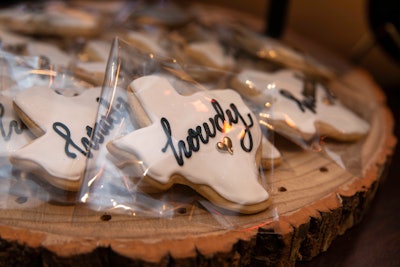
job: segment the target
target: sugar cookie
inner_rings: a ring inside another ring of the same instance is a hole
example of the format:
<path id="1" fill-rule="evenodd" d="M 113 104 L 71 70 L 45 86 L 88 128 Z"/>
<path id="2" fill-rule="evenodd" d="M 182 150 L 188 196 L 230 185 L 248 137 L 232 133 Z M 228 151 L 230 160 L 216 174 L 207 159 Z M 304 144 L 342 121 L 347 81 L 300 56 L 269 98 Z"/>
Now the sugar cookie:
<path id="1" fill-rule="evenodd" d="M 80 53 L 79 60 L 74 65 L 73 63 L 74 74 L 78 77 L 97 86 L 101 86 L 103 83 L 107 65 L 107 63 L 111 48 L 112 44 L 111 41 L 103 40 L 89 40 L 85 45 L 82 52 Z"/>
<path id="2" fill-rule="evenodd" d="M 0 12 L 0 22 L 7 26 L 10 30 L 26 34 L 39 35 L 48 35 L 65 37 L 68 36 L 93 36 L 98 34 L 101 27 L 101 22 L 98 17 L 88 12 L 70 7 L 60 2 L 46 2 L 41 4 L 19 5 L 3 9 Z"/>
<path id="3" fill-rule="evenodd" d="M 261 155 L 261 142 L 262 136 L 261 129 L 255 117 L 244 103 L 238 94 L 231 90 L 223 90 L 203 91 L 187 96 L 179 95 L 166 79 L 156 76 L 146 76 L 135 80 L 129 85 L 138 104 L 134 106 L 138 115 L 147 116 L 143 121 L 147 121 L 149 126 L 138 129 L 120 138 L 108 143 L 107 147 L 112 155 L 122 160 L 135 162 L 142 168 L 143 176 L 146 183 L 163 190 L 170 188 L 174 184 L 183 184 L 191 187 L 215 204 L 229 210 L 245 213 L 255 213 L 266 209 L 270 203 L 269 195 L 259 181 L 259 167 Z"/>
<path id="4" fill-rule="evenodd" d="M 234 58 L 223 50 L 223 47 L 216 41 L 200 41 L 188 43 L 184 48 L 184 52 L 188 59 L 194 63 L 208 67 L 224 70 L 229 70 L 233 68 L 235 63 Z"/>
<path id="5" fill-rule="evenodd" d="M 231 82 L 231 86 L 239 92 L 246 98 L 264 111 L 263 118 L 275 128 L 275 130 L 285 135 L 306 140 L 309 140 L 316 136 L 329 137 L 337 140 L 346 141 L 354 141 L 360 139 L 368 133 L 369 129 L 369 124 L 345 106 L 329 92 L 325 86 L 315 81 L 308 82 L 306 77 L 301 73 L 289 70 L 278 71 L 274 73 L 270 73 L 247 69 L 234 76 Z"/>
<path id="6" fill-rule="evenodd" d="M 100 88 L 95 88 L 84 91 L 81 95 L 73 97 L 67 97 L 58 94 L 49 87 L 37 86 L 28 89 L 17 95 L 14 100 L 14 108 L 17 114 L 26 125 L 37 137 L 30 143 L 13 153 L 10 158 L 11 163 L 18 168 L 35 174 L 40 178 L 42 178 L 54 186 L 69 191 L 77 191 L 79 188 L 87 157 L 92 156 L 88 151 L 90 137 L 97 110 Z"/>
<path id="7" fill-rule="evenodd" d="M 288 45 L 266 36 L 264 36 L 249 30 L 243 26 L 235 25 L 231 27 L 233 32 L 231 42 L 248 53 L 259 58 L 274 62 L 286 68 L 290 68 L 302 71 L 313 75 L 317 75 L 326 79 L 331 79 L 336 75 L 333 71 L 310 56 L 295 49 Z"/>

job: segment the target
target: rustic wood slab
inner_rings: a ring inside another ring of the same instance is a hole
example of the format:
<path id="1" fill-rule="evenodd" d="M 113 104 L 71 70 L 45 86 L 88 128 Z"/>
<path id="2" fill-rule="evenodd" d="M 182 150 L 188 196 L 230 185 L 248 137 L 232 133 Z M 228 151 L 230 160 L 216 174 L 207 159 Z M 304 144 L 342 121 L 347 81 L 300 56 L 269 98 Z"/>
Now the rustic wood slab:
<path id="1" fill-rule="evenodd" d="M 327 249 L 333 240 L 361 220 L 374 196 L 396 143 L 393 133 L 393 118 L 385 103 L 385 96 L 364 71 L 352 70 L 342 77 L 341 82 L 332 85 L 338 93 L 351 107 L 370 120 L 373 128 L 367 138 L 358 144 L 345 144 L 345 153 L 353 153 L 361 169 L 349 167 L 349 172 L 321 153 L 305 151 L 284 140 L 277 139 L 277 144 L 283 155 L 283 163 L 277 168 L 265 174 L 274 205 L 268 210 L 252 216 L 238 216 L 207 211 L 201 204 L 184 203 L 175 211 L 173 218 L 150 218 L 142 216 L 98 212 L 81 205 L 59 205 L 33 196 L 9 195 L 1 197 L 2 203 L 0 214 L 0 266 L 101 266 L 105 265 L 154 266 L 293 266 L 298 259 L 310 259 Z M 182 190 L 178 187 L 172 190 Z"/>

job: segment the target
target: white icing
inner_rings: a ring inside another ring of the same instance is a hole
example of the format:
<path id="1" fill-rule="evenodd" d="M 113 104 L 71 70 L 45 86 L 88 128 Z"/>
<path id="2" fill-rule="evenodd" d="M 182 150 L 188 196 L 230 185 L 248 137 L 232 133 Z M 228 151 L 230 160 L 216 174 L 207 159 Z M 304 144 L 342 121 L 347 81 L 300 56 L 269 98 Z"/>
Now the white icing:
<path id="1" fill-rule="evenodd" d="M 53 129 L 54 122 L 60 122 L 64 124 L 69 128 L 71 137 L 75 144 L 84 149 L 80 139 L 88 136 L 86 126 L 92 126 L 94 122 L 98 104 L 96 100 L 100 94 L 100 88 L 89 89 L 80 95 L 75 97 L 67 97 L 57 94 L 50 87 L 32 87 L 17 95 L 14 100 L 15 104 L 44 132 L 44 134 L 22 148 L 16 151 L 12 155 L 13 158 L 21 160 L 27 160 L 43 167 L 51 176 L 72 181 L 76 181 L 80 179 L 85 166 L 86 157 L 71 145 L 69 146 L 69 150 L 76 155 L 76 158 L 69 157 L 65 152 L 66 141 Z"/>
<path id="2" fill-rule="evenodd" d="M 28 8 L 21 8 L 18 6 L 10 8 L 5 9 L 0 12 L 0 19 L 10 20 L 13 21 L 17 21 L 20 23 L 44 23 L 44 25 L 48 25 L 60 27 L 73 27 L 81 29 L 90 29 L 95 28 L 98 21 L 96 17 L 87 12 L 80 10 L 68 8 L 63 4 L 54 2 L 55 3 L 49 2 L 51 3 L 46 3 L 40 11 L 35 10 L 31 10 Z"/>
<path id="3" fill-rule="evenodd" d="M 212 66 L 211 67 L 215 66 L 219 68 L 226 69 L 231 68 L 234 64 L 234 60 L 232 56 L 226 54 L 222 46 L 215 41 L 201 41 L 197 42 L 193 42 L 189 44 L 190 50 L 194 51 L 200 54 L 210 62 L 212 62 Z"/>
<path id="4" fill-rule="evenodd" d="M 297 129 L 304 133 L 311 134 L 316 134 L 315 122 L 318 121 L 328 124 L 343 134 L 350 134 L 355 133 L 366 134 L 369 130 L 369 124 L 343 105 L 337 99 L 331 104 L 326 104 L 326 99 L 328 95 L 321 84 L 317 84 L 315 93 L 316 105 L 315 114 L 306 108 L 303 113 L 296 102 L 281 95 L 279 90 L 284 89 L 300 100 L 305 99 L 302 94 L 303 88 L 303 81 L 294 75 L 300 75 L 293 71 L 287 70 L 279 71 L 275 73 L 269 73 L 253 70 L 243 70 L 237 77 L 241 84 L 257 94 L 252 96 L 244 96 L 249 100 L 265 110 L 267 119 L 283 121 L 289 126 Z"/>
<path id="5" fill-rule="evenodd" d="M 62 7 L 57 8 L 48 8 L 46 13 L 44 15 L 51 25 L 62 27 L 74 27 L 82 29 L 84 28 L 89 29 L 95 28 L 98 21 L 96 17 L 91 15 L 88 13 L 80 10 Z"/>
<path id="6" fill-rule="evenodd" d="M 231 90 L 219 90 L 204 92 L 199 92 L 189 96 L 180 96 L 166 79 L 156 76 L 146 76 L 133 81 L 130 86 L 153 123 L 147 127 L 139 129 L 112 142 L 116 148 L 135 155 L 142 164 L 144 173 L 161 183 L 167 183 L 173 174 L 180 174 L 193 184 L 204 184 L 209 186 L 226 199 L 239 204 L 253 204 L 265 201 L 268 197 L 268 192 L 258 183 L 259 173 L 255 158 L 256 153 L 261 141 L 261 130 L 256 119 L 237 93 Z M 244 131 L 244 127 L 242 123 L 233 124 L 231 129 L 225 133 L 217 132 L 216 137 L 210 138 L 207 144 L 200 143 L 200 149 L 192 154 L 190 158 L 184 158 L 184 164 L 180 167 L 169 146 L 165 152 L 161 151 L 166 145 L 168 139 L 160 121 L 162 117 L 167 118 L 170 124 L 173 143 L 176 148 L 178 140 L 185 140 L 189 129 L 198 126 L 203 127 L 203 123 L 210 123 L 208 118 L 213 118 L 216 112 L 211 104 L 211 99 L 216 99 L 224 111 L 230 108 L 229 104 L 234 103 L 247 122 L 251 120 L 246 116 L 251 116 L 254 124 L 250 129 L 253 141 L 253 149 L 249 152 L 245 152 L 241 147 L 239 138 Z M 227 135 L 232 141 L 233 154 L 219 151 L 216 146 Z"/>
<path id="7" fill-rule="evenodd" d="M 78 70 L 83 70 L 87 73 L 94 75 L 99 75 L 98 79 L 103 79 L 104 73 L 105 75 L 107 63 L 110 52 L 111 47 L 111 43 L 107 41 L 99 40 L 90 40 L 86 45 L 85 50 L 80 58 L 81 59 L 74 64 Z"/>

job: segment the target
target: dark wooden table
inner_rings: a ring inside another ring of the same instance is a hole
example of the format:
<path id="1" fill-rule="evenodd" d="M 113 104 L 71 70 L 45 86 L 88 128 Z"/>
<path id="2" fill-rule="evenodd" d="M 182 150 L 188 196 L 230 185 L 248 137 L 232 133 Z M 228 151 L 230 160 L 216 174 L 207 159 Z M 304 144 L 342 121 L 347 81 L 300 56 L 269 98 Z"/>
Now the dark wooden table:
<path id="1" fill-rule="evenodd" d="M 307 262 L 299 262 L 295 267 L 329 266 L 352 267 L 356 267 L 360 266 L 365 267 L 396 267 L 400 266 L 400 145 L 398 144 L 385 180 L 383 180 L 379 187 L 373 202 L 361 223 L 348 230 L 344 235 L 337 238 L 326 252 L 322 253 L 311 261 Z M 392 110 L 396 123 L 395 133 L 398 139 L 400 136 L 400 88 L 387 88 L 385 91 L 387 95 L 388 103 Z"/>

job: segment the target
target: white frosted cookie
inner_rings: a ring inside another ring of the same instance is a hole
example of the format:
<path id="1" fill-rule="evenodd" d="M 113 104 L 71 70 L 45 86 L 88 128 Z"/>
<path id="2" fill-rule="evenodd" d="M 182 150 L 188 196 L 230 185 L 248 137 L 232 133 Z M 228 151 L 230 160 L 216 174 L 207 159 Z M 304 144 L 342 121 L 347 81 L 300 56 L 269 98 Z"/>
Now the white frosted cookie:
<path id="1" fill-rule="evenodd" d="M 238 25 L 233 25 L 233 38 L 231 41 L 237 46 L 251 54 L 259 58 L 280 64 L 285 67 L 303 71 L 310 74 L 320 76 L 329 79 L 333 78 L 335 76 L 334 72 L 310 56 L 304 53 L 302 53 L 293 48 L 288 45 L 266 36 L 261 35 L 252 31 L 250 31 L 246 28 Z"/>
<path id="2" fill-rule="evenodd" d="M 249 69 L 242 71 L 231 80 L 231 86 L 235 89 L 243 96 L 256 105 L 262 110 L 262 118 L 272 125 L 276 131 L 284 135 L 292 137 L 296 139 L 309 140 L 315 137 L 327 137 L 343 141 L 354 141 L 360 139 L 368 133 L 370 125 L 363 119 L 346 107 L 337 99 L 331 94 L 325 86 L 315 81 L 307 81 L 306 77 L 298 72 L 287 70 L 278 71 L 274 73 L 270 73 Z"/>
<path id="3" fill-rule="evenodd" d="M 243 213 L 255 213 L 266 209 L 270 204 L 269 195 L 259 181 L 259 167 L 261 155 L 261 144 L 262 136 L 261 129 L 256 119 L 237 93 L 231 90 L 224 90 L 204 91 L 186 96 L 179 95 L 167 80 L 158 76 L 145 76 L 135 80 L 129 85 L 136 99 L 136 104 L 132 107 L 136 110 L 137 116 L 144 116 L 141 122 L 148 125 L 111 142 L 107 146 L 111 154 L 123 161 L 129 161 L 141 167 L 145 182 L 161 190 L 166 190 L 174 184 L 183 184 L 189 186 L 218 206 L 226 209 Z"/>
<path id="4" fill-rule="evenodd" d="M 215 40 L 209 40 L 205 41 L 199 40 L 190 42 L 181 41 L 179 45 L 175 45 L 174 57 L 178 58 L 180 62 L 184 64 L 184 70 L 191 78 L 199 82 L 208 83 L 217 80 L 235 67 L 235 61 L 232 55 L 227 53 L 219 42 Z"/>
<path id="5" fill-rule="evenodd" d="M 229 70 L 233 68 L 235 63 L 234 58 L 230 55 L 226 53 L 221 45 L 216 41 L 210 40 L 212 41 L 199 41 L 188 43 L 184 48 L 184 52 L 188 59 L 194 63 L 208 67 L 224 70 Z"/>
<path id="6" fill-rule="evenodd" d="M 67 52 L 64 51 L 55 45 L 49 42 L 43 42 L 33 38 L 30 38 L 25 35 L 14 33 L 0 28 L 0 48 L 5 51 L 6 51 L 15 55 L 26 56 L 39 56 L 43 57 L 52 62 L 47 62 L 55 65 L 68 66 L 70 59 L 70 57 Z"/>
<path id="7" fill-rule="evenodd" d="M 25 90 L 16 96 L 14 100 L 14 108 L 16 113 L 27 126 L 37 137 L 37 138 L 20 149 L 11 154 L 10 162 L 18 168 L 35 174 L 40 178 L 42 178 L 54 186 L 69 191 L 77 191 L 79 188 L 86 161 L 91 155 L 88 151 L 90 137 L 94 123 L 98 105 L 98 100 L 101 88 L 95 88 L 84 91 L 81 95 L 73 97 L 67 97 L 58 94 L 49 87 L 37 86 Z"/>
<path id="8" fill-rule="evenodd" d="M 98 34 L 101 27 L 101 22 L 98 17 L 88 12 L 70 7 L 60 2 L 45 2 L 40 4 L 25 5 L 19 5 L 2 9 L 0 12 L 0 22 L 4 23 L 10 30 L 26 34 L 39 35 L 51 35 L 64 37 L 69 36 L 93 36 Z"/>
<path id="9" fill-rule="evenodd" d="M 85 45 L 83 50 L 80 54 L 79 59 L 73 66 L 75 75 L 80 78 L 95 85 L 99 86 L 103 83 L 107 65 L 107 63 L 111 48 L 112 44 L 111 41 L 101 40 L 89 40 Z"/>

